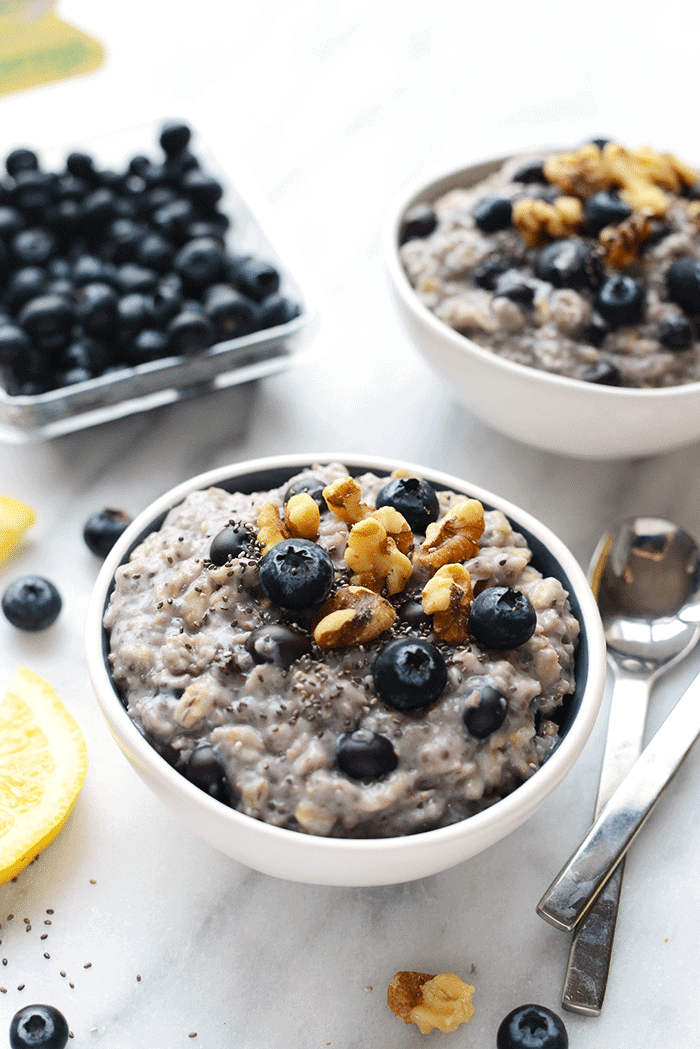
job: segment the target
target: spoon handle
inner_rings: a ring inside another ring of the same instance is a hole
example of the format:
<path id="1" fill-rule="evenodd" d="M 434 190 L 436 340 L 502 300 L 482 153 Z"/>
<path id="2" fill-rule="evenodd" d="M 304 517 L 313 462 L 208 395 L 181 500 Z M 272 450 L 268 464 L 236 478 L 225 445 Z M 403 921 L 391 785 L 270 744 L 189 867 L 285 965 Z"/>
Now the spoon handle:
<path id="1" fill-rule="evenodd" d="M 562 991 L 562 1004 L 566 1010 L 586 1015 L 600 1015 L 607 987 L 623 878 L 623 865 L 620 865 L 573 933 Z M 613 659 L 615 678 L 609 716 L 605 750 L 594 814 L 594 819 L 641 754 L 651 681 L 649 676 L 631 675 Z"/>
<path id="2" fill-rule="evenodd" d="M 698 675 L 675 706 L 624 780 L 605 805 L 579 848 L 552 883 L 538 904 L 538 914 L 558 928 L 571 931 L 583 916 L 622 858 L 700 733 L 700 675 Z"/>

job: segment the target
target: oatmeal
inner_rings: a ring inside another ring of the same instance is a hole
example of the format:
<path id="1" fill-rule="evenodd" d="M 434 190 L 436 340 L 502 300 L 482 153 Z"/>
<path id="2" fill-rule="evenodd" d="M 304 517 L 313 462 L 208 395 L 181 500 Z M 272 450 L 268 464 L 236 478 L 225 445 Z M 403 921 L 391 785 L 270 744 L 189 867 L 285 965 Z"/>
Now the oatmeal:
<path id="1" fill-rule="evenodd" d="M 453 189 L 428 205 L 419 205 L 406 215 L 401 232 L 401 257 L 407 276 L 423 303 L 448 325 L 509 361 L 578 379 L 603 384 L 652 389 L 700 381 L 700 174 L 674 156 L 644 148 L 630 151 L 615 143 L 598 141 L 571 153 L 516 157 L 478 185 Z"/>
<path id="2" fill-rule="evenodd" d="M 341 837 L 382 837 L 409 834 L 455 823 L 494 803 L 529 778 L 550 754 L 558 738 L 557 712 L 574 687 L 574 658 L 579 627 L 560 581 L 537 572 L 524 537 L 513 530 L 505 515 L 457 492 L 439 491 L 417 477 L 349 476 L 343 464 L 317 465 L 276 490 L 247 494 L 215 488 L 191 493 L 119 568 L 105 618 L 113 679 L 128 713 L 148 741 L 182 774 L 217 799 L 269 824 L 311 834 Z"/>

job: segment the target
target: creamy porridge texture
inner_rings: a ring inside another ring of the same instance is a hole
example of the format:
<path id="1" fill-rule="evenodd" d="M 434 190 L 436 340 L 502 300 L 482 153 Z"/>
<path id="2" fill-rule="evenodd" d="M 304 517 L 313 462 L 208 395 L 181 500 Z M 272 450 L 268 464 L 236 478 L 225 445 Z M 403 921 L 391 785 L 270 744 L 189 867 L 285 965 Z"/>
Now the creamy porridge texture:
<path id="1" fill-rule="evenodd" d="M 301 832 L 338 837 L 378 837 L 403 835 L 452 824 L 495 802 L 532 775 L 550 753 L 557 739 L 556 711 L 574 687 L 574 659 L 579 627 L 560 581 L 544 577 L 530 564 L 531 552 L 500 511 L 486 509 L 463 494 L 437 490 L 417 477 L 349 476 L 342 463 L 315 466 L 278 488 L 249 495 L 212 488 L 190 494 L 119 568 L 105 619 L 114 682 L 135 724 L 168 761 L 197 786 L 252 817 Z"/>
<path id="2" fill-rule="evenodd" d="M 419 205 L 406 215 L 401 232 L 401 257 L 407 274 L 423 303 L 448 325 L 510 361 L 586 381 L 609 385 L 654 388 L 700 381 L 700 175 L 673 155 L 658 153 L 647 147 L 631 151 L 611 141 L 597 140 L 574 152 L 521 156 L 507 161 L 500 170 L 475 186 L 453 189 L 428 205 Z"/>

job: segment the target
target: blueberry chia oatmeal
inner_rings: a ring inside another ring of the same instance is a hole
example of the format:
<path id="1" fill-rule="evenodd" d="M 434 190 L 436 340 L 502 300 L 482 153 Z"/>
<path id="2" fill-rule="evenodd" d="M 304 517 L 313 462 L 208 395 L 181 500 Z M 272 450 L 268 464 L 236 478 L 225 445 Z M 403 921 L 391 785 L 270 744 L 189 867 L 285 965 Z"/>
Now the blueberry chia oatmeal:
<path id="1" fill-rule="evenodd" d="M 611 141 L 597 140 L 574 152 L 519 156 L 476 185 L 452 189 L 429 204 L 416 205 L 405 215 L 400 234 L 402 264 L 421 301 L 448 325 L 506 360 L 593 383 L 642 388 L 666 387 L 700 381 L 700 174 L 671 154 L 660 154 L 646 147 L 630 151 Z"/>
<path id="2" fill-rule="evenodd" d="M 454 491 L 436 491 L 426 480 L 402 474 L 350 476 L 342 463 L 330 463 L 299 474 L 282 487 L 249 495 L 212 488 L 190 494 L 120 567 L 103 623 L 109 636 L 112 677 L 132 720 L 152 745 L 184 776 L 219 800 L 269 824 L 317 835 L 356 838 L 399 836 L 453 824 L 493 804 L 531 776 L 547 758 L 558 739 L 557 712 L 574 686 L 574 659 L 579 627 L 560 581 L 542 576 L 531 564 L 531 550 L 502 513 Z"/>

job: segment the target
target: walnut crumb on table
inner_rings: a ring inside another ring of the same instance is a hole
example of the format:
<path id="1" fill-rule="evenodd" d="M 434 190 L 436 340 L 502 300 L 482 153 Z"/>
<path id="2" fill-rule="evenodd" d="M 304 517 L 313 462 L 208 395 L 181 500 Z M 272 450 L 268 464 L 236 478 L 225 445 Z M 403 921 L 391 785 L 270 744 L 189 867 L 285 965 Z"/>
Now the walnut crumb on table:
<path id="1" fill-rule="evenodd" d="M 407 1024 L 416 1023 L 421 1033 L 426 1034 L 437 1028 L 446 1033 L 454 1031 L 460 1024 L 470 1022 L 474 1012 L 472 998 L 474 987 L 467 984 L 452 972 L 435 975 L 410 971 L 398 971 L 388 986 L 387 1001 L 390 1009 Z"/>

